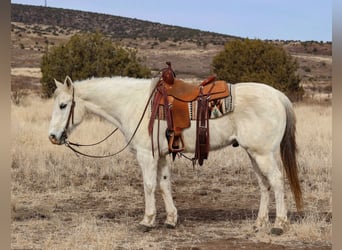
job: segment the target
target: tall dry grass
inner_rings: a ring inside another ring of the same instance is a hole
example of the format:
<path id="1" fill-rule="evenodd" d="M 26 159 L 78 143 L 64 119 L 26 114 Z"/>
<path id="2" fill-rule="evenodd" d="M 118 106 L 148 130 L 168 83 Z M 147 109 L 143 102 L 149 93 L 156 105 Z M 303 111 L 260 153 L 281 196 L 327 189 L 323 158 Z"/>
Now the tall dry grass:
<path id="1" fill-rule="evenodd" d="M 141 173 L 133 154 L 126 150 L 118 156 L 102 160 L 79 157 L 65 147 L 52 145 L 48 140 L 48 129 L 52 106 L 52 100 L 42 100 L 35 96 L 28 96 L 23 99 L 20 105 L 12 105 L 11 117 L 12 121 L 12 248 L 72 249 L 113 249 L 117 248 L 130 249 L 145 248 L 158 249 L 169 246 L 191 246 L 201 242 L 232 237 L 241 238 L 249 238 L 254 241 L 272 242 L 286 245 L 307 243 L 331 246 L 331 230 L 332 190 L 331 186 L 332 132 L 332 113 L 331 106 L 300 104 L 295 105 L 297 117 L 297 139 L 299 151 L 300 178 L 304 196 L 304 213 L 300 215 L 295 212 L 295 207 L 291 193 L 286 183 L 286 200 L 292 221 L 289 232 L 280 237 L 275 238 L 262 232 L 256 233 L 250 232 L 259 201 L 259 190 L 247 156 L 241 148 L 230 148 L 210 153 L 209 160 L 205 162 L 204 166 L 193 169 L 190 163 L 183 159 L 178 159 L 172 164 L 173 184 L 173 191 L 178 209 L 185 212 L 193 208 L 212 208 L 209 212 L 226 211 L 226 219 L 210 221 L 183 218 L 176 230 L 167 230 L 160 228 L 147 234 L 137 231 L 135 227 L 143 215 L 144 203 Z M 113 129 L 112 125 L 107 123 L 96 117 L 88 117 L 72 135 L 69 139 L 83 143 L 94 142 L 104 137 Z M 105 154 L 119 149 L 125 144 L 122 135 L 119 133 L 102 145 L 88 150 L 90 154 Z M 165 214 L 159 193 L 157 205 L 161 215 L 157 220 L 162 221 Z M 246 209 L 246 215 L 241 214 L 241 220 L 236 221 L 230 213 Z M 274 214 L 274 199 L 270 207 Z M 247 214 L 250 210 L 252 215 Z"/>

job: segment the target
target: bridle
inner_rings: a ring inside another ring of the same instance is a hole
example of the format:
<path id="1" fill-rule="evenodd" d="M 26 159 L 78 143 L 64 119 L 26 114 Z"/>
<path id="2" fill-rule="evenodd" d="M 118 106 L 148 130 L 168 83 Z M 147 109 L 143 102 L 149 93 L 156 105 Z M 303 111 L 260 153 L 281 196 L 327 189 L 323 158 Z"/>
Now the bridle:
<path id="1" fill-rule="evenodd" d="M 67 138 L 67 131 L 69 127 L 70 124 L 70 120 L 73 126 L 74 124 L 74 111 L 76 103 L 75 104 L 74 90 L 74 86 L 72 89 L 72 101 L 70 110 L 66 124 L 64 128 L 63 133 L 64 137 Z"/>
<path id="2" fill-rule="evenodd" d="M 118 130 L 118 128 L 115 128 L 110 134 L 100 141 L 95 143 L 89 144 L 81 144 L 72 142 L 68 140 L 67 139 L 67 131 L 69 127 L 71 120 L 71 124 L 74 125 L 74 109 L 76 104 L 75 99 L 74 88 L 73 86 L 72 95 L 72 102 L 67 122 L 63 131 L 63 135 L 65 139 L 64 144 L 65 146 L 69 148 L 77 154 L 92 158 L 105 158 L 114 156 L 120 153 L 126 149 L 132 141 L 137 131 L 140 126 L 144 116 L 145 116 L 147 110 L 153 95 L 158 85 L 158 83 L 153 90 L 152 90 L 139 121 L 131 137 L 123 148 L 116 152 L 111 154 L 105 155 L 92 155 L 81 152 L 73 147 L 74 146 L 80 147 L 85 146 L 94 146 L 99 144 L 105 141 L 106 140 Z"/>

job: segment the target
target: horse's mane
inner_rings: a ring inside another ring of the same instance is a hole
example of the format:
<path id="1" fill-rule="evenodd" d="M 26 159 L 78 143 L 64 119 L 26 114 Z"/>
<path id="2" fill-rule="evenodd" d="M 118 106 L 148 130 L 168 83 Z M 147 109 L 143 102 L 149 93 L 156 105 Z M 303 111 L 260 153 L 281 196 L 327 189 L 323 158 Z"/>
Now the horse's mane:
<path id="1" fill-rule="evenodd" d="M 129 93 L 137 91 L 139 92 L 144 89 L 148 90 L 150 87 L 150 91 L 148 93 L 152 92 L 158 82 L 159 78 L 146 79 L 118 76 L 114 76 L 112 77 L 93 77 L 86 79 L 82 80 L 78 80 L 73 83 L 76 88 L 79 87 L 83 89 L 83 86 L 90 91 L 94 91 L 97 89 L 102 89 L 104 88 L 110 91 L 110 90 L 122 93 Z M 60 94 L 62 90 L 57 88 L 54 93 L 54 98 Z"/>
<path id="2" fill-rule="evenodd" d="M 113 76 L 111 77 L 93 77 L 83 80 L 75 81 L 74 84 L 78 84 L 93 83 L 107 81 L 120 81 L 125 84 L 134 84 L 138 82 L 145 82 L 143 81 L 149 82 L 150 79 L 142 78 L 135 78 L 124 76 Z"/>

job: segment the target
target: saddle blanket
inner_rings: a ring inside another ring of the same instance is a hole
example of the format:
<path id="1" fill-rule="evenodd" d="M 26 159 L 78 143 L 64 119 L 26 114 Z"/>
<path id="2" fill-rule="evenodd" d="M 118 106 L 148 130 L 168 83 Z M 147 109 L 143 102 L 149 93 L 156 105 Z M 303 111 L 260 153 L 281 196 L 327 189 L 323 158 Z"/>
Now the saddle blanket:
<path id="1" fill-rule="evenodd" d="M 234 108 L 234 97 L 235 93 L 234 89 L 234 85 L 228 83 L 228 86 L 230 95 L 227 97 L 220 99 L 213 100 L 208 102 L 209 108 L 208 106 L 208 110 L 209 114 L 208 115 L 210 119 L 214 119 L 219 118 L 224 115 L 230 112 L 233 112 Z M 195 100 L 191 102 L 188 102 L 189 114 L 191 120 L 196 120 L 197 118 L 197 100 Z M 165 120 L 165 116 L 164 107 L 160 104 L 159 109 L 156 118 L 156 119 Z"/>

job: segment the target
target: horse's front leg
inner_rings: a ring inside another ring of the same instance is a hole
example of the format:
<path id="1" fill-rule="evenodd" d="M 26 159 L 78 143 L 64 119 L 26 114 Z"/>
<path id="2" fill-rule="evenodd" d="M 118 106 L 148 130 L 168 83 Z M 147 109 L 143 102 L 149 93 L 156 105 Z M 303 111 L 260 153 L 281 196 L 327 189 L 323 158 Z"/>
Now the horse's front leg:
<path id="1" fill-rule="evenodd" d="M 159 159 L 158 168 L 158 180 L 159 184 L 162 194 L 164 202 L 167 215 L 166 222 L 165 220 L 165 225 L 170 228 L 174 228 L 176 226 L 178 217 L 177 210 L 174 204 L 172 196 L 171 187 L 171 176 L 170 169 L 167 163 L 165 156 L 164 156 Z"/>
<path id="2" fill-rule="evenodd" d="M 144 188 L 145 202 L 145 212 L 144 217 L 140 224 L 142 226 L 147 230 L 155 226 L 156 211 L 155 196 L 155 192 L 157 184 L 157 159 L 152 157 L 151 151 L 145 150 L 137 150 L 137 159 L 142 170 Z"/>

